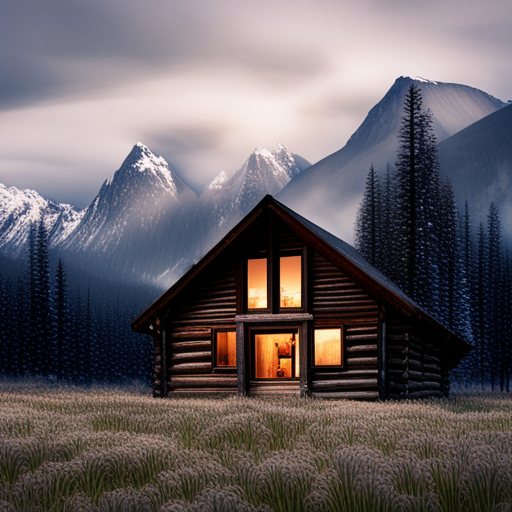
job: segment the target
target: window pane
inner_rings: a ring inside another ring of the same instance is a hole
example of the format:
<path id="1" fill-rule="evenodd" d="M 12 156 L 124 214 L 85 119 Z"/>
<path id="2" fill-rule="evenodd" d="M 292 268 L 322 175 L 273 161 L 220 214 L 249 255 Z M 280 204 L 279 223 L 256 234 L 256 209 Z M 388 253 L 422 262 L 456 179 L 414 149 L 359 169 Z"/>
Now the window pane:
<path id="1" fill-rule="evenodd" d="M 216 365 L 221 366 L 236 367 L 236 331 L 230 332 L 218 332 L 216 340 Z"/>
<path id="2" fill-rule="evenodd" d="M 266 257 L 261 259 L 252 259 L 248 260 L 248 309 L 254 309 L 267 308 L 267 261 Z"/>
<path id="3" fill-rule="evenodd" d="M 279 378 L 290 378 L 299 376 L 298 347 L 298 335 L 291 333 L 281 333 L 279 334 L 269 334 L 255 335 L 255 378 L 263 379 L 268 378 L 272 379 Z M 293 375 L 293 370 L 294 356 L 295 354 L 295 375 Z"/>
<path id="4" fill-rule="evenodd" d="M 314 331 L 314 336 L 315 366 L 341 366 L 341 329 L 322 329 Z"/>
<path id="5" fill-rule="evenodd" d="M 288 257 L 280 257 L 280 308 L 301 308 L 302 272 L 301 256 L 292 256 Z"/>

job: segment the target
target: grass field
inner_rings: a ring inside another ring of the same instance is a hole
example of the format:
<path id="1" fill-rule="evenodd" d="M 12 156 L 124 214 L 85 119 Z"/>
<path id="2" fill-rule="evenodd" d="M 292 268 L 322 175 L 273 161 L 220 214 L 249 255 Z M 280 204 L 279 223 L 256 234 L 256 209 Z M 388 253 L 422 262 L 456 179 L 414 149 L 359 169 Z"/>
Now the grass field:
<path id="1" fill-rule="evenodd" d="M 151 512 L 218 511 L 337 511 L 362 512 L 420 511 L 467 512 L 512 511 L 512 396 L 469 393 L 441 401 L 369 403 L 294 399 L 189 399 L 155 400 L 146 389 L 83 389 L 37 383 L 0 382 L 0 511 L 116 511 Z"/>

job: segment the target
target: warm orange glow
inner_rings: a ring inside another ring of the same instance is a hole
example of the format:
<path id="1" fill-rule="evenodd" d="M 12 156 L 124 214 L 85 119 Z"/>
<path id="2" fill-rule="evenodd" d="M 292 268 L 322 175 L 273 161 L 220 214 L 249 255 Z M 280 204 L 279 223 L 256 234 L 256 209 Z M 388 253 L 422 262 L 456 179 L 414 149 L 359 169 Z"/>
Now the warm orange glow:
<path id="1" fill-rule="evenodd" d="M 301 308 L 302 273 L 302 269 L 301 256 L 280 257 L 280 308 Z"/>
<path id="2" fill-rule="evenodd" d="M 236 367 L 236 331 L 230 332 L 218 332 L 216 340 L 216 362 L 217 366 Z"/>
<path id="3" fill-rule="evenodd" d="M 262 258 L 260 259 L 252 259 L 248 260 L 247 271 L 248 279 L 247 277 L 248 287 L 248 309 L 256 309 L 267 308 L 267 258 Z"/>
<path id="4" fill-rule="evenodd" d="M 341 329 L 320 329 L 314 331 L 314 336 L 315 366 L 341 366 Z"/>
<path id="5" fill-rule="evenodd" d="M 255 335 L 255 378 L 267 378 L 271 379 L 280 378 L 290 378 L 299 376 L 299 360 L 298 355 L 299 351 L 298 338 L 298 334 L 288 333 L 281 333 L 279 334 L 267 334 Z M 295 375 L 292 375 L 292 369 L 295 362 Z"/>

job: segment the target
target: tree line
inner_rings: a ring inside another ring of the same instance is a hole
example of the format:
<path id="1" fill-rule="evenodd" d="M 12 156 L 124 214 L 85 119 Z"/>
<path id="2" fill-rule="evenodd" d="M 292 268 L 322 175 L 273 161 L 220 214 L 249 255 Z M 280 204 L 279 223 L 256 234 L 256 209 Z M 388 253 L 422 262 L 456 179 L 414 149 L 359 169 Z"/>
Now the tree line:
<path id="1" fill-rule="evenodd" d="M 60 257 L 51 273 L 48 235 L 42 218 L 39 223 L 31 226 L 28 244 L 25 272 L 15 278 L 0 272 L 0 372 L 7 375 L 37 375 L 86 384 L 96 381 L 104 382 L 123 381 L 134 379 L 149 381 L 151 375 L 151 343 L 130 329 L 130 322 L 142 311 L 140 306 L 109 296 L 95 295 L 89 286 L 84 289 L 69 287 L 64 261 Z"/>
<path id="2" fill-rule="evenodd" d="M 473 350 L 456 371 L 456 377 L 466 383 L 475 382 L 509 391 L 512 364 L 512 256 L 503 243 L 499 213 L 495 204 L 490 204 L 486 224 L 480 223 L 474 230 L 468 202 L 460 212 L 450 179 L 441 177 L 431 111 L 423 109 L 421 89 L 412 83 L 405 97 L 399 139 L 399 147 L 395 169 L 388 165 L 381 176 L 371 164 L 366 181 L 365 191 L 358 212 L 355 229 L 356 247 L 366 259 L 400 287 L 405 293 L 449 329 L 458 334 L 473 346 Z"/>

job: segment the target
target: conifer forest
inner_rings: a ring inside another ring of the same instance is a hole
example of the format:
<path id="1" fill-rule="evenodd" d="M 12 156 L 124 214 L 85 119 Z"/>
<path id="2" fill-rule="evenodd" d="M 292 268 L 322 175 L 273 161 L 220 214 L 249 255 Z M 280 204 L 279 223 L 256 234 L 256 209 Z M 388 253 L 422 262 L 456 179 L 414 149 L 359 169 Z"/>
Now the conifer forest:
<path id="1" fill-rule="evenodd" d="M 10 376 L 43 376 L 86 385 L 92 382 L 126 382 L 132 380 L 149 381 L 151 368 L 150 363 L 151 346 L 147 339 L 130 331 L 130 323 L 145 306 L 114 293 L 106 293 L 106 286 L 100 290 L 90 286 L 69 286 L 64 262 L 60 258 L 52 269 L 48 244 L 48 234 L 42 220 L 36 225 L 32 225 L 27 250 L 25 270 L 15 278 L 0 272 L 0 351 L 2 355 L 0 362 L 0 373 Z"/>
<path id="2" fill-rule="evenodd" d="M 448 328 L 470 343 L 473 349 L 456 371 L 454 376 L 462 385 L 476 384 L 509 391 L 512 366 L 512 261 L 510 248 L 503 244 L 499 211 L 493 203 L 489 205 L 487 223 L 474 226 L 471 217 L 471 205 L 466 201 L 462 207 L 458 204 L 449 179 L 443 177 L 438 161 L 432 114 L 422 108 L 421 90 L 412 83 L 406 97 L 399 139 L 399 148 L 395 169 L 388 165 L 380 175 L 372 164 L 367 175 L 365 191 L 356 220 L 356 247 L 367 260 L 382 272 L 429 313 Z"/>

